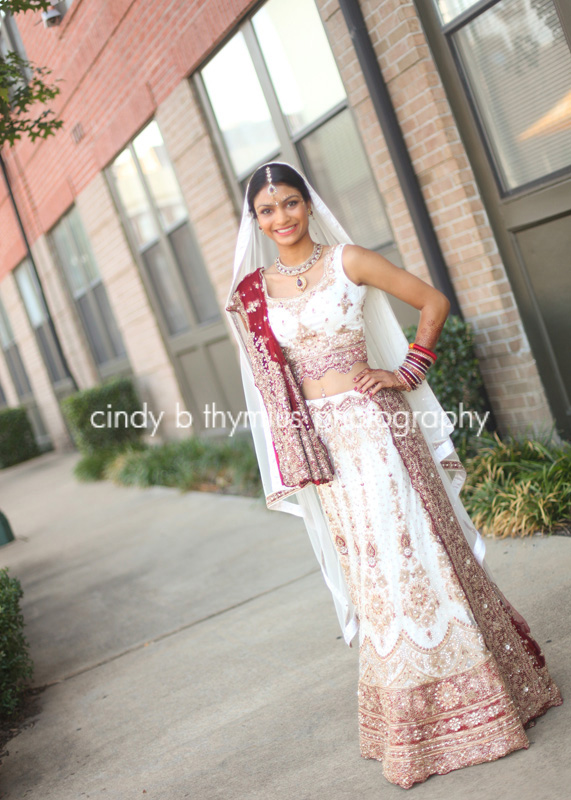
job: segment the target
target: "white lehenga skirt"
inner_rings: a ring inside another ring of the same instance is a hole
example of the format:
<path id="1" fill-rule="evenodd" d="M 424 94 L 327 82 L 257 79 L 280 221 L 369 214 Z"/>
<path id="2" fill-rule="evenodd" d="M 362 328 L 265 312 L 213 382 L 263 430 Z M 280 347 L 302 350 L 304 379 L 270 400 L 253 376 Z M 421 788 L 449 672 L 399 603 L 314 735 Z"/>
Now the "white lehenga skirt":
<path id="1" fill-rule="evenodd" d="M 514 619 L 498 591 L 473 556 L 459 526 L 421 431 L 412 427 L 410 409 L 400 391 L 382 390 L 372 397 L 352 391 L 306 402 L 317 432 L 328 449 L 336 473 L 333 482 L 317 488 L 359 618 L 359 728 L 361 755 L 382 761 L 386 779 L 407 788 L 431 775 L 494 759 L 529 745 L 523 726 L 551 706 L 562 702 L 536 643 Z"/>

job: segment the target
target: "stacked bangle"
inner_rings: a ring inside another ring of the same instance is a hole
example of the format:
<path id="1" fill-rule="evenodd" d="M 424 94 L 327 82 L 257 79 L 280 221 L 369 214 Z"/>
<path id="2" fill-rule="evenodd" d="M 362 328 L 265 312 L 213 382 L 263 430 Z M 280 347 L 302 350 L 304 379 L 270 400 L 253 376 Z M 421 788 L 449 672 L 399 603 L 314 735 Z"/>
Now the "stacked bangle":
<path id="1" fill-rule="evenodd" d="M 437 358 L 436 354 L 429 350 L 415 343 L 409 344 L 409 350 L 402 365 L 393 372 L 407 392 L 417 388 L 425 378 L 429 369 L 435 362 Z"/>

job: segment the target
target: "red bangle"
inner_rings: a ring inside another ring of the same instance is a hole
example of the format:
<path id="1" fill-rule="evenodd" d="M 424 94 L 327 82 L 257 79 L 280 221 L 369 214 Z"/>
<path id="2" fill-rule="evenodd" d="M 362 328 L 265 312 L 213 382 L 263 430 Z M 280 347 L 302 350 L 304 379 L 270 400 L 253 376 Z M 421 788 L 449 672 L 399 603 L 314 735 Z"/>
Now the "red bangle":
<path id="1" fill-rule="evenodd" d="M 437 359 L 437 355 L 428 349 L 421 346 L 415 343 L 411 343 L 410 345 L 409 343 L 409 349 L 416 349 L 430 356 L 435 360 Z"/>

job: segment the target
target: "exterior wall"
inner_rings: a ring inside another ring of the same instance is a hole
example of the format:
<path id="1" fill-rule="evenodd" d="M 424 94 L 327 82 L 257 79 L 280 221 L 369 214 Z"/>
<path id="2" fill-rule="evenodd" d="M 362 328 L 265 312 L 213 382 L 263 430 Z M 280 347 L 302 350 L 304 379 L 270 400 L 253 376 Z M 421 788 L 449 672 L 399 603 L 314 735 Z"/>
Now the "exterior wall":
<path id="1" fill-rule="evenodd" d="M 61 95 L 53 106 L 66 124 L 53 138 L 33 144 L 25 139 L 3 154 L 65 351 L 80 387 L 90 386 L 99 379 L 71 299 L 52 260 L 44 234 L 75 201 L 79 208 L 143 398 L 155 412 L 166 411 L 160 430 L 169 436 L 181 435 L 173 416 L 177 401 L 182 403 L 176 375 L 135 262 L 101 172 L 141 127 L 156 115 L 189 210 L 190 219 L 222 309 L 230 279 L 238 220 L 189 76 L 253 6 L 252 0 L 197 1 L 173 0 L 157 11 L 157 0 L 75 0 L 60 29 L 44 30 L 35 14 L 20 15 L 17 20 L 29 59 L 53 68 L 53 77 L 63 78 Z M 552 418 L 515 302 L 462 144 L 412 0 L 361 0 L 361 7 L 464 315 L 476 328 L 478 353 L 490 398 L 502 430 L 551 426 Z M 317 1 L 405 267 L 427 281 L 427 268 L 337 0 Z M 57 447 L 69 442 L 51 386 L 9 273 L 26 254 L 4 186 L 0 180 L 0 292 L 12 304 L 7 308 L 46 423 Z M 15 396 L 4 368 L 0 373 L 9 403 Z M 70 131 L 79 123 L 84 135 L 76 145 Z"/>
<path id="2" fill-rule="evenodd" d="M 477 352 L 489 396 L 501 429 L 521 430 L 551 428 L 553 420 L 508 279 L 497 248 L 478 189 L 412 0 L 361 0 L 363 15 L 407 145 L 463 314 L 476 330 Z M 386 203 L 387 211 L 406 268 L 423 279 L 428 279 L 427 271 L 354 50 L 337 0 L 317 0 L 373 169 Z"/>
<path id="3" fill-rule="evenodd" d="M 137 266 L 134 261 L 104 177 L 100 172 L 77 198 L 77 205 L 97 262 L 136 380 L 136 384 L 141 398 L 155 414 L 165 411 L 155 438 L 160 439 L 160 434 L 175 438 L 182 430 L 176 428 L 176 403 L 184 407 L 173 368 Z"/>
<path id="4" fill-rule="evenodd" d="M 35 143 L 23 138 L 12 151 L 5 151 L 4 155 L 29 239 L 33 242 L 53 225 L 81 192 L 153 115 L 157 108 L 233 28 L 252 4 L 252 0 L 226 0 L 214 3 L 209 0 L 178 0 L 157 4 L 156 0 L 76 0 L 59 28 L 46 29 L 39 23 L 39 14 L 31 12 L 17 16 L 16 21 L 29 59 L 53 70 L 50 80 L 61 79 L 61 93 L 51 105 L 66 123 L 53 137 Z M 11 228 L 9 235 L 0 237 L 0 278 L 16 265 L 24 253 L 7 199 L 5 187 L 0 181 L 0 230 Z M 79 123 L 84 137 L 76 144 L 70 132 Z"/>

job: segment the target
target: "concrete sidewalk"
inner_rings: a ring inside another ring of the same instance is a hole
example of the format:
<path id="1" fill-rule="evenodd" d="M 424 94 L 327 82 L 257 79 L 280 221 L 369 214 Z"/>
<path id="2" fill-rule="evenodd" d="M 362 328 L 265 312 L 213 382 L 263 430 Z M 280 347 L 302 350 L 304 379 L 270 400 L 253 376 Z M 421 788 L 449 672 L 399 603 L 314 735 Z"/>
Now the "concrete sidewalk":
<path id="1" fill-rule="evenodd" d="M 1 771 L 0 797 L 9 800 L 75 800 L 79 798 L 192 800 L 389 800 L 403 796 L 403 790 L 384 781 L 380 763 L 359 758 L 356 705 L 357 652 L 342 643 L 333 607 L 301 522 L 287 515 L 267 511 L 260 501 L 155 487 L 145 490 L 76 482 L 71 471 L 78 456 L 51 454 L 0 472 L 0 506 L 13 525 L 17 541 L 0 549 L 0 566 L 8 565 L 24 586 L 23 609 L 36 668 L 35 685 L 51 684 L 40 697 L 42 709 L 32 725 L 11 741 Z M 489 561 L 505 594 L 528 620 L 545 653 L 553 676 L 567 697 L 569 681 L 569 599 L 571 540 L 563 537 L 488 542 Z M 570 702 L 548 712 L 529 733 L 532 747 L 497 761 L 429 779 L 412 790 L 418 800 L 478 800 L 497 796 L 505 800 L 562 800 L 570 795 Z"/>

